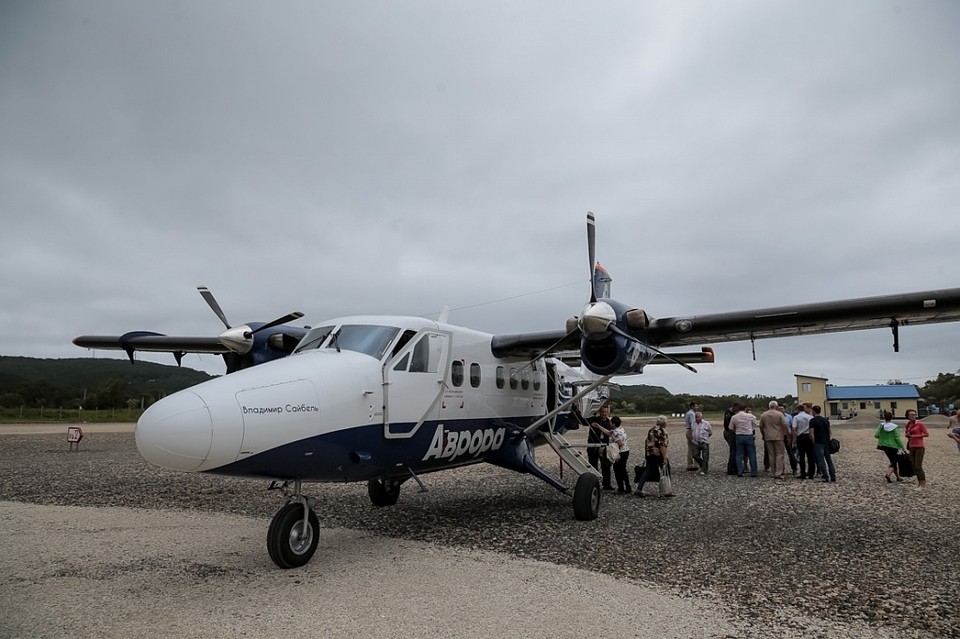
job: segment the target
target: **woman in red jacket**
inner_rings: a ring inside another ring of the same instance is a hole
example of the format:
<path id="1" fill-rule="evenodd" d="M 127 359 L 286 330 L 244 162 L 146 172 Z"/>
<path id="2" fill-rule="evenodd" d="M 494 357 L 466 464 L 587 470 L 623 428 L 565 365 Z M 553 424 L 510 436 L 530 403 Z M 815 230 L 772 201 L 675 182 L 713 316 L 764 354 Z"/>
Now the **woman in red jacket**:
<path id="1" fill-rule="evenodd" d="M 918 489 L 925 489 L 925 474 L 923 470 L 922 465 L 925 449 L 925 444 L 924 439 L 929 436 L 928 430 L 924 423 L 917 420 L 917 412 L 911 409 L 906 412 L 907 422 L 905 428 L 908 449 L 918 481 Z"/>

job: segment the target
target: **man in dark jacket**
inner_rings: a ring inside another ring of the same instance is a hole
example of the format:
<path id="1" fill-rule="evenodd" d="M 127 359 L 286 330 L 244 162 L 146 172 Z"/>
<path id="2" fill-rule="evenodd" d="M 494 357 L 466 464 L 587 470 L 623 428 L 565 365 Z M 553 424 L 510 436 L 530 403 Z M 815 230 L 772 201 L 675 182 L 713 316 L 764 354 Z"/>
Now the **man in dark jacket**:
<path id="1" fill-rule="evenodd" d="M 829 419 L 821 415 L 822 409 L 818 404 L 812 407 L 814 417 L 810 421 L 810 429 L 812 437 L 817 470 L 823 482 L 836 482 L 836 473 L 830 450 L 830 443 L 831 435 Z"/>
<path id="2" fill-rule="evenodd" d="M 599 468 L 601 472 L 603 489 L 608 490 L 614 490 L 611 483 L 611 463 L 605 454 L 601 454 L 601 447 L 609 444 L 609 431 L 613 429 L 609 416 L 609 410 L 606 403 L 598 409 L 598 414 L 588 419 L 590 426 L 588 433 L 588 460 L 594 468 Z"/>

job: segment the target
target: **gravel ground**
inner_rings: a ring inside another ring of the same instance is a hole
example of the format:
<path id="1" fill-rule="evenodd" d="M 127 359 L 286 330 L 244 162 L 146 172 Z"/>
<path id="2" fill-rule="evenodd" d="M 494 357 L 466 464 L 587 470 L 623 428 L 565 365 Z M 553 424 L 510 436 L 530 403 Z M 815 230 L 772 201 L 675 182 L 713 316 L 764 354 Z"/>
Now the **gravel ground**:
<path id="1" fill-rule="evenodd" d="M 395 508 L 371 508 L 363 485 L 311 485 L 321 523 L 335 540 L 361 533 L 365 549 L 370 539 L 394 538 L 396 545 L 426 543 L 422 548 L 451 547 L 452 553 L 433 552 L 431 562 L 449 556 L 467 563 L 502 567 L 474 583 L 500 578 L 504 557 L 537 560 L 535 573 L 518 579 L 534 588 L 516 595 L 526 600 L 525 619 L 541 607 L 539 589 L 558 589 L 551 564 L 569 581 L 582 582 L 582 575 L 605 577 L 616 594 L 588 595 L 587 604 L 600 610 L 609 597 L 622 602 L 623 593 L 647 587 L 672 598 L 680 619 L 692 618 L 682 599 L 695 603 L 699 631 L 683 630 L 674 636 L 767 637 L 773 628 L 782 637 L 960 637 L 960 535 L 960 455 L 936 418 L 925 420 L 932 431 L 925 463 L 929 487 L 924 493 L 914 490 L 912 481 L 891 485 L 883 482 L 884 457 L 874 447 L 873 424 L 837 423 L 834 430 L 844 447 L 837 457 L 838 483 L 725 477 L 726 444 L 714 436 L 712 473 L 704 478 L 682 470 L 682 427 L 671 425 L 677 497 L 666 501 L 605 493 L 600 518 L 594 522 L 574 521 L 569 498 L 531 477 L 483 465 L 424 476 L 430 492 L 420 495 L 409 482 Z M 136 452 L 131 432 L 86 434 L 80 452 L 68 452 L 64 435 L 7 434 L 0 437 L 0 500 L 47 505 L 142 508 L 157 512 L 178 509 L 237 516 L 259 536 L 255 540 L 227 525 L 218 540 L 252 562 L 240 571 L 289 585 L 295 573 L 308 581 L 319 577 L 328 558 L 319 554 L 303 571 L 273 571 L 263 544 L 268 520 L 280 506 L 281 498 L 258 482 L 213 476 L 170 473 L 148 465 Z M 42 517 L 34 511 L 13 513 L 4 508 L 4 563 L 17 560 L 17 544 L 27 546 L 21 517 Z M 139 571 L 204 565 L 183 546 L 183 558 L 150 559 Z M 18 576 L 3 579 L 1 597 L 13 601 L 21 585 L 39 580 L 20 564 Z M 206 580 L 239 581 L 232 567 L 198 568 Z M 627 425 L 631 443 L 639 450 L 644 426 Z M 556 468 L 554 453 L 543 447 L 537 452 L 544 467 Z M 569 623 L 541 636 L 564 636 Z M 399 561 L 386 549 L 379 565 Z M 644 620 L 625 615 L 631 625 Z M 635 626 L 635 636 L 648 636 Z"/>

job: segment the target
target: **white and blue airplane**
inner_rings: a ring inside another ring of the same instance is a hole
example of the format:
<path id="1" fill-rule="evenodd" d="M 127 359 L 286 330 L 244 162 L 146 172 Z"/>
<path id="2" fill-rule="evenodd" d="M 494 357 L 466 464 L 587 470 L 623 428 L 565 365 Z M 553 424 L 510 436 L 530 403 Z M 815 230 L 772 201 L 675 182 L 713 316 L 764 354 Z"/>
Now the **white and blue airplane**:
<path id="1" fill-rule="evenodd" d="M 601 499 L 600 475 L 562 435 L 582 422 L 582 405 L 615 376 L 640 373 L 648 364 L 712 362 L 713 350 L 666 354 L 660 348 L 793 335 L 886 327 L 893 330 L 896 349 L 900 325 L 960 321 L 960 288 L 721 314 L 651 319 L 644 311 L 611 299 L 607 274 L 595 261 L 595 217 L 587 215 L 591 297 L 578 316 L 568 320 L 565 329 L 529 334 L 494 335 L 419 317 L 366 316 L 333 318 L 307 331 L 290 355 L 196 385 L 157 401 L 144 412 L 135 429 L 136 446 L 143 457 L 162 468 L 269 480 L 287 499 L 270 524 L 266 540 L 270 557 L 281 569 L 306 565 L 317 548 L 319 529 L 314 500 L 303 492 L 304 482 L 366 482 L 373 506 L 395 505 L 403 483 L 411 479 L 425 489 L 420 476 L 433 472 L 483 462 L 535 476 L 572 497 L 575 519 L 592 520 L 598 516 Z M 548 443 L 578 477 L 572 487 L 543 469 L 534 458 L 534 446 Z M 580 360 L 582 373 L 565 365 L 558 354 L 572 351 Z M 189 343 L 166 342 L 168 352 L 191 352 Z"/>

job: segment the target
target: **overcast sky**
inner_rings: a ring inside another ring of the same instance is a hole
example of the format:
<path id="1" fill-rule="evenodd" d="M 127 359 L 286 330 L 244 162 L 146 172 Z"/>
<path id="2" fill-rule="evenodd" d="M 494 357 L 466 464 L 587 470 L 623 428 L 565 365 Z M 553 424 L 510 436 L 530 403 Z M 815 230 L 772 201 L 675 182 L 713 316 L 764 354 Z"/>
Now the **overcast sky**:
<path id="1" fill-rule="evenodd" d="M 209 285 L 233 324 L 267 320 L 298 309 L 308 324 L 353 313 L 429 315 L 449 305 L 451 322 L 496 334 L 559 329 L 589 296 L 584 214 L 596 212 L 598 257 L 613 277 L 613 296 L 656 317 L 720 312 L 960 286 L 960 2 L 939 2 L 446 2 L 123 2 L 0 2 L 0 354 L 58 358 L 93 356 L 69 342 L 75 335 L 150 330 L 179 335 L 217 335 L 223 327 L 194 288 Z M 695 375 L 676 367 L 650 367 L 640 380 L 679 393 L 796 393 L 794 373 L 820 375 L 842 385 L 925 380 L 960 368 L 960 324 L 902 328 L 899 355 L 887 330 L 757 341 L 755 362 L 749 344 L 717 345 L 718 362 Z M 220 357 L 187 355 L 183 364 L 222 374 Z M 172 364 L 171 355 L 141 357 Z"/>

